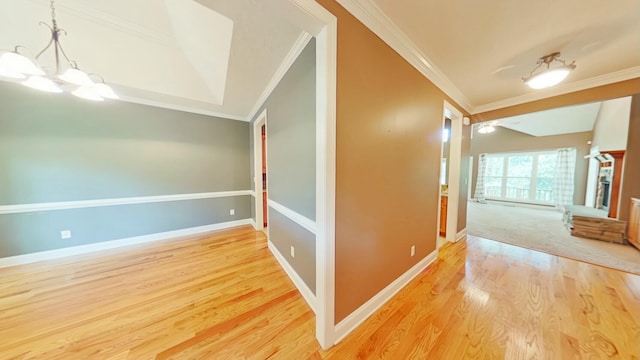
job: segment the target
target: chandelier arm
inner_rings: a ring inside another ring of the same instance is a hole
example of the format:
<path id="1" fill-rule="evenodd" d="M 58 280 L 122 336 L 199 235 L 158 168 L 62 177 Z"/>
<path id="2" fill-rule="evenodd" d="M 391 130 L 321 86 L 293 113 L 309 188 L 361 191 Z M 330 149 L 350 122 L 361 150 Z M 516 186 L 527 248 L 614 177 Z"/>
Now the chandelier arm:
<path id="1" fill-rule="evenodd" d="M 100 79 L 102 83 L 106 83 L 105 82 L 104 78 L 100 75 L 96 73 L 88 73 L 88 75 L 89 77 L 94 76 Z"/>
<path id="2" fill-rule="evenodd" d="M 77 64 L 76 62 L 69 59 L 57 37 L 56 38 L 56 45 L 68 63 L 72 65 L 75 68 L 77 68 Z M 67 36 L 67 32 L 63 29 L 57 29 L 58 33 L 62 33 Z"/>
<path id="3" fill-rule="evenodd" d="M 38 24 L 46 26 L 51 32 L 51 36 L 48 43 L 35 57 L 36 60 L 38 60 L 41 55 L 53 44 L 54 40 L 54 29 L 44 22 L 41 22 Z"/>

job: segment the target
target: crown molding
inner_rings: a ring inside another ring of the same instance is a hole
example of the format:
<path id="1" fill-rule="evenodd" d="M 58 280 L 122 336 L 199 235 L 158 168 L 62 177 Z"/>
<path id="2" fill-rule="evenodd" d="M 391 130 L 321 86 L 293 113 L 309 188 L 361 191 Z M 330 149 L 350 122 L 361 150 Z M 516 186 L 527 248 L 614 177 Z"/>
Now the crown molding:
<path id="1" fill-rule="evenodd" d="M 123 94 L 121 94 L 118 101 L 122 101 L 132 103 L 173 110 L 221 118 L 227 119 L 248 122 L 247 118 L 243 116 L 230 114 L 208 110 L 198 106 L 182 105 L 163 100 L 155 100 L 138 96 L 134 96 Z"/>
<path id="2" fill-rule="evenodd" d="M 412 42 L 372 0 L 336 0 L 341 5 L 353 15 L 421 73 L 467 112 L 471 112 L 474 108 L 468 98 L 455 85 L 426 55 L 421 52 L 416 44 Z"/>
<path id="3" fill-rule="evenodd" d="M 640 66 L 634 67 L 590 78 L 569 83 L 561 84 L 551 88 L 541 91 L 536 91 L 522 95 L 474 107 L 471 114 L 477 114 L 534 101 L 574 92 L 605 85 L 632 79 L 640 77 Z"/>
<path id="4" fill-rule="evenodd" d="M 251 122 L 256 116 L 258 112 L 263 105 L 298 57 L 312 38 L 312 35 L 304 31 L 302 31 L 287 54 L 256 102 L 251 111 L 247 116 L 246 121 Z"/>
<path id="5" fill-rule="evenodd" d="M 145 40 L 152 40 L 166 46 L 175 46 L 175 40 L 170 32 L 163 32 L 136 23 L 100 10 L 90 5 L 91 2 L 75 0 L 68 0 L 63 3 L 55 5 L 57 13 L 63 13 L 87 21 L 98 24 L 132 35 L 139 37 Z M 48 2 L 33 0 L 29 0 L 30 2 L 40 6 L 49 6 Z"/>

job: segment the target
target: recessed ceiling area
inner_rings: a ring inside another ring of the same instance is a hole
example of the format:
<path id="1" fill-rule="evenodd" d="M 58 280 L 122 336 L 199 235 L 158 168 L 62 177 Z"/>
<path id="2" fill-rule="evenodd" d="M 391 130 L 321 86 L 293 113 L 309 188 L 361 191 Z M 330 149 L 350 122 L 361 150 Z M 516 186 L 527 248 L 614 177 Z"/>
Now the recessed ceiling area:
<path id="1" fill-rule="evenodd" d="M 495 123 L 500 126 L 534 136 L 545 136 L 556 135 L 580 132 L 592 131 L 602 104 L 602 101 L 553 109 L 499 119 L 487 123 Z"/>
<path id="2" fill-rule="evenodd" d="M 180 49 L 195 71 L 204 82 L 209 90 L 210 102 L 217 105 L 223 104 L 233 31 L 233 21 L 226 17 L 194 1 L 174 0 L 165 0 L 167 10 L 172 26 L 174 36 Z"/>
<path id="3" fill-rule="evenodd" d="M 270 6 L 266 2 L 251 0 L 164 0 L 138 0 L 133 3 L 126 0 L 57 0 L 56 15 L 59 26 L 68 32 L 61 39 L 62 46 L 71 59 L 76 61 L 80 69 L 99 74 L 113 87 L 123 100 L 243 120 L 249 115 L 283 61 L 301 37 L 302 31 L 282 17 L 277 6 Z M 0 0 L 0 22 L 5 30 L 0 32 L 0 49 L 13 49 L 15 45 L 24 45 L 32 56 L 44 48 L 49 38 L 49 30 L 38 22 L 52 23 L 48 0 Z M 54 62 L 52 51 L 42 55 L 40 63 L 51 68 Z"/>

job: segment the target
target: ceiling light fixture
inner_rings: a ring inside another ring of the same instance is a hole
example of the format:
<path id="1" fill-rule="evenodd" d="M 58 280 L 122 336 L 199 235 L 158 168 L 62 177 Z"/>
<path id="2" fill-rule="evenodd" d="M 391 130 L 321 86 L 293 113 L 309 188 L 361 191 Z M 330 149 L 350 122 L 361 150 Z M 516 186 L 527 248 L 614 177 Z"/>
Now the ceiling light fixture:
<path id="1" fill-rule="evenodd" d="M 571 71 L 576 68 L 575 61 L 567 65 L 564 60 L 560 59 L 560 52 L 555 52 L 551 54 L 546 55 L 538 59 L 536 68 L 531 71 L 528 77 L 522 78 L 525 84 L 534 89 L 541 89 L 550 87 L 556 85 L 565 79 Z M 561 63 L 561 65 L 552 68 L 551 64 L 555 62 Z M 544 64 L 546 64 L 546 68 L 536 73 Z"/>
<path id="2" fill-rule="evenodd" d="M 488 124 L 484 123 L 486 124 L 480 124 L 477 129 L 478 133 L 484 134 L 488 134 L 493 132 L 495 131 L 495 127 L 491 124 Z"/>
<path id="3" fill-rule="evenodd" d="M 51 32 L 51 37 L 47 45 L 33 59 L 18 52 L 24 46 L 15 46 L 14 51 L 0 50 L 0 76 L 15 81 L 20 81 L 23 85 L 46 92 L 60 93 L 64 91 L 70 92 L 74 95 L 88 100 L 101 101 L 105 99 L 119 99 L 111 87 L 105 84 L 103 78 L 96 74 L 87 74 L 79 69 L 76 62 L 68 58 L 60 43 L 60 36 L 67 34 L 65 30 L 58 27 L 56 16 L 54 0 L 50 0 L 50 5 L 52 21 L 52 26 L 40 21 L 40 25 L 45 25 Z M 37 62 L 40 56 L 53 46 L 55 62 L 55 69 L 51 71 Z M 67 62 L 61 65 L 61 56 Z M 97 83 L 92 77 L 97 78 Z"/>

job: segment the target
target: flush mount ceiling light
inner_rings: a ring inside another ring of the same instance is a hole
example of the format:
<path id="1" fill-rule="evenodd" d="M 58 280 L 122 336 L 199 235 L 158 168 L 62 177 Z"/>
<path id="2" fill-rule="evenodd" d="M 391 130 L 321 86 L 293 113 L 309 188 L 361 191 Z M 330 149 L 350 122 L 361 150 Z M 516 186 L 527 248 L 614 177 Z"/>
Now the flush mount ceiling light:
<path id="1" fill-rule="evenodd" d="M 477 129 L 478 133 L 484 134 L 488 134 L 494 132 L 495 130 L 495 125 L 494 127 L 492 123 L 483 123 L 485 124 L 480 124 Z"/>
<path id="2" fill-rule="evenodd" d="M 560 52 L 556 52 L 544 56 L 538 59 L 536 68 L 532 70 L 528 77 L 522 78 L 525 84 L 534 89 L 541 89 L 553 86 L 564 80 L 572 70 L 576 69 L 575 61 L 567 65 L 564 60 L 560 59 Z M 557 62 L 560 66 L 551 67 L 551 64 Z M 547 67 L 542 70 L 538 71 L 544 64 Z"/>
<path id="3" fill-rule="evenodd" d="M 21 54 L 18 50 L 25 47 L 19 45 L 15 47 L 14 51 L 0 50 L 0 76 L 14 81 L 20 81 L 23 85 L 46 92 L 60 93 L 64 91 L 70 92 L 74 95 L 88 100 L 99 101 L 118 98 L 113 89 L 104 83 L 104 79 L 96 74 L 87 74 L 79 69 L 76 62 L 68 58 L 60 43 L 60 36 L 67 34 L 65 30 L 58 27 L 56 17 L 54 0 L 50 0 L 50 5 L 52 21 L 51 27 L 43 21 L 39 23 L 49 28 L 51 36 L 47 45 L 33 58 Z M 38 63 L 39 59 L 49 48 L 53 48 L 55 63 L 55 70 L 48 69 Z M 66 62 L 60 63 L 63 58 Z"/>

